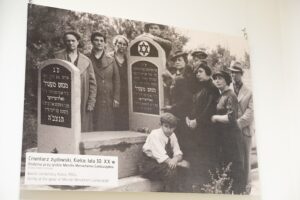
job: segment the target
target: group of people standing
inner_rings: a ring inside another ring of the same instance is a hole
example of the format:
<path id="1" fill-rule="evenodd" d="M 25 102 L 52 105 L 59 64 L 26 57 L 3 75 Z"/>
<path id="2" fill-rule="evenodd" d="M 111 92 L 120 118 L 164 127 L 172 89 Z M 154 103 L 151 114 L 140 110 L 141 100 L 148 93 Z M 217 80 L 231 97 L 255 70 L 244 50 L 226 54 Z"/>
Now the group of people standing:
<path id="1" fill-rule="evenodd" d="M 186 184 L 202 187 L 207 184 L 213 181 L 210 172 L 215 173 L 217 168 L 218 170 L 229 168 L 226 175 L 232 182 L 228 182 L 223 189 L 230 187 L 230 191 L 236 194 L 245 194 L 249 193 L 251 188 L 250 179 L 250 157 L 252 133 L 251 129 L 251 125 L 253 121 L 253 112 L 252 93 L 243 83 L 242 78 L 244 71 L 240 63 L 236 62 L 227 71 L 219 70 L 213 73 L 206 61 L 207 54 L 201 50 L 192 52 L 193 61 L 191 66 L 188 64 L 187 53 L 180 51 L 176 52 L 171 58 L 173 65 L 169 67 L 169 72 L 174 79 L 170 85 L 170 105 L 163 107 L 164 111 L 174 114 L 179 120 L 177 127 L 175 131 L 181 149 L 183 153 L 183 158 L 190 163 L 190 167 Z"/>
<path id="2" fill-rule="evenodd" d="M 106 52 L 106 36 L 98 31 L 91 34 L 91 41 L 93 48 L 89 54 L 85 55 L 78 51 L 80 36 L 76 31 L 69 31 L 64 34 L 63 39 L 66 49 L 58 52 L 54 55 L 55 58 L 62 59 L 70 62 L 80 69 L 81 85 L 81 132 L 98 131 L 129 130 L 128 119 L 128 113 L 127 64 L 126 51 L 129 41 L 124 35 L 118 35 L 113 39 L 114 51 L 112 52 Z"/>
<path id="3" fill-rule="evenodd" d="M 213 73 L 206 61 L 207 53 L 201 50 L 192 52 L 192 65 L 188 65 L 188 54 L 181 51 L 175 52 L 171 58 L 172 64 L 167 66 L 167 70 L 163 77 L 165 84 L 165 97 L 168 103 L 161 109 L 165 112 L 172 113 L 178 120 L 177 127 L 175 131 L 184 159 L 190 163 L 190 168 L 186 178 L 192 186 L 196 184 L 202 186 L 210 181 L 211 177 L 209 173 L 226 166 L 230 167 L 229 177 L 232 178 L 232 192 L 238 194 L 247 193 L 247 187 L 250 183 L 250 172 L 251 126 L 253 119 L 252 94 L 242 81 L 243 69 L 239 63 L 228 68 L 229 73 L 221 70 Z M 94 32 L 91 36 L 92 50 L 88 55 L 84 55 L 78 51 L 80 36 L 77 32 L 69 31 L 64 34 L 63 38 L 66 48 L 55 54 L 55 58 L 66 60 L 72 63 L 79 68 L 81 76 L 81 124 L 82 132 L 116 130 L 128 130 L 128 90 L 126 50 L 129 42 L 125 36 L 117 35 L 113 40 L 114 52 L 110 53 L 106 52 L 106 36 L 99 32 Z M 161 45 L 166 52 L 166 56 L 169 56 L 171 49 L 171 42 L 159 36 L 163 28 L 157 24 L 146 24 L 146 36 L 150 37 Z"/>
<path id="4" fill-rule="evenodd" d="M 81 132 L 100 131 L 108 131 L 129 130 L 128 90 L 127 61 L 126 52 L 129 42 L 129 41 L 124 35 L 116 35 L 113 39 L 114 52 L 106 52 L 107 41 L 106 35 L 99 32 L 93 32 L 91 35 L 92 50 L 86 55 L 82 54 L 78 49 L 79 43 L 81 38 L 78 32 L 74 31 L 66 31 L 63 36 L 63 41 L 66 48 L 54 54 L 54 58 L 65 60 L 70 62 L 79 68 L 81 77 Z M 171 41 L 161 38 L 160 35 L 164 27 L 163 25 L 149 24 L 145 24 L 145 32 L 143 35 L 152 39 L 160 44 L 168 56 L 171 50 Z"/>

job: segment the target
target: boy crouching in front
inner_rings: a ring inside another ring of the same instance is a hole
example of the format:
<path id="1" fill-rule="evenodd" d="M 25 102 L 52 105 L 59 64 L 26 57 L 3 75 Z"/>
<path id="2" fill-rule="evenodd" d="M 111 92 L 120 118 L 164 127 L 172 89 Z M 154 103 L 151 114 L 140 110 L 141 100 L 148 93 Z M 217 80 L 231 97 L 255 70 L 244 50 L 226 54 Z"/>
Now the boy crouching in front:
<path id="1" fill-rule="evenodd" d="M 144 158 L 141 168 L 142 175 L 146 178 L 153 180 L 162 180 L 165 185 L 165 192 L 179 192 L 182 190 L 179 186 L 179 177 L 182 177 L 185 172 L 184 168 L 188 168 L 189 166 L 188 162 L 182 160 L 183 153 L 180 149 L 176 135 L 174 133 L 177 123 L 177 118 L 170 113 L 163 113 L 160 119 L 161 127 L 152 131 L 148 136 L 145 143 L 143 147 Z"/>

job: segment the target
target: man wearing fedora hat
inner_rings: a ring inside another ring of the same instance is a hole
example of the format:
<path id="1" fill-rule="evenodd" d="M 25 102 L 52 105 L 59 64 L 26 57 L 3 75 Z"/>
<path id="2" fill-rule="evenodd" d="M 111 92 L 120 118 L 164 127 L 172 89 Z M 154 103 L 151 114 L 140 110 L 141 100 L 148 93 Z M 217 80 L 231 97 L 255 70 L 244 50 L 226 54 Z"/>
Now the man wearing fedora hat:
<path id="1" fill-rule="evenodd" d="M 84 132 L 92 131 L 92 112 L 94 109 L 96 101 L 97 86 L 94 71 L 91 60 L 87 57 L 78 51 L 78 48 L 80 37 L 79 33 L 72 31 L 66 31 L 63 36 L 63 40 L 66 48 L 60 51 L 55 53 L 54 58 L 60 59 L 68 61 L 75 65 L 80 71 L 81 83 L 81 131 Z"/>
<path id="2" fill-rule="evenodd" d="M 239 127 L 242 131 L 243 151 L 244 156 L 244 162 L 247 184 L 246 192 L 250 193 L 251 187 L 250 171 L 251 169 L 250 157 L 251 149 L 251 144 L 253 132 L 252 126 L 253 118 L 253 106 L 252 93 L 245 85 L 242 80 L 242 77 L 244 72 L 240 64 L 242 63 L 236 62 L 229 68 L 233 82 L 232 86 L 237 97 L 238 101 L 238 116 L 237 123 Z"/>

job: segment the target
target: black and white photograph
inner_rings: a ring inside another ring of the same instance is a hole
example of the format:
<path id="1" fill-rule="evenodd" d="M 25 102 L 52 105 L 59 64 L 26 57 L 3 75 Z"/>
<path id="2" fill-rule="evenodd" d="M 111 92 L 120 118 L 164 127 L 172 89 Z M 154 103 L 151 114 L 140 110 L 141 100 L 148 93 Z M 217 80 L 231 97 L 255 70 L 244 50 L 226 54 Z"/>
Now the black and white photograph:
<path id="1" fill-rule="evenodd" d="M 21 190 L 52 190 L 126 192 L 158 192 L 245 195 L 260 195 L 259 172 L 256 145 L 250 55 L 246 30 L 241 30 L 241 37 L 220 33 L 176 27 L 158 22 L 149 22 L 44 6 L 29 3 L 28 7 L 23 132 L 22 147 Z M 118 184 L 114 187 L 71 185 L 29 185 L 24 183 L 26 156 L 27 152 L 61 154 L 71 154 L 101 156 L 116 156 L 118 160 Z"/>

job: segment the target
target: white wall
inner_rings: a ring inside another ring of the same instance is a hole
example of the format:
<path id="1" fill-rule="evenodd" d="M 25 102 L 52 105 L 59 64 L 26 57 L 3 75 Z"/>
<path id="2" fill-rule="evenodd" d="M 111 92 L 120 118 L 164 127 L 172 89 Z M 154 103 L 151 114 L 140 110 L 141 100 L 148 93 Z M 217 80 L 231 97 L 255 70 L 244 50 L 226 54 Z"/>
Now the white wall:
<path id="1" fill-rule="evenodd" d="M 263 193 L 263 199 L 299 199 L 299 195 L 294 188 L 299 187 L 299 179 L 295 182 L 295 176 L 299 176 L 299 172 L 295 171 L 295 166 L 300 166 L 295 157 L 296 149 L 292 146 L 299 140 L 299 136 L 294 128 L 297 124 L 295 118 L 297 103 L 290 97 L 300 95 L 294 90 L 299 90 L 296 86 L 296 72 L 297 68 L 289 60 L 295 58 L 294 55 L 296 49 L 291 46 L 296 38 L 291 37 L 295 33 L 289 33 L 293 30 L 291 22 L 295 25 L 292 20 L 296 20 L 295 10 L 290 8 L 295 8 L 296 4 L 291 1 L 266 1 L 249 1 L 247 6 L 248 10 L 249 36 L 254 76 L 253 76 L 255 96 L 255 110 L 256 124 L 258 135 L 257 140 L 259 148 L 258 151 L 262 189 Z"/>
<path id="2" fill-rule="evenodd" d="M 69 0 L 59 1 L 33 0 L 33 2 L 44 5 L 48 5 L 118 17 L 157 22 L 193 29 L 225 33 L 238 36 L 242 34 L 241 29 L 246 27 L 248 32 L 253 75 L 253 83 L 255 99 L 255 111 L 259 159 L 263 198 L 267 200 L 300 199 L 299 187 L 300 183 L 299 162 L 299 147 L 300 135 L 296 125 L 299 120 L 299 87 L 298 80 L 300 76 L 298 55 L 300 51 L 299 40 L 296 36 L 300 35 L 299 26 L 299 1 L 295 0 L 199 0 L 170 0 L 166 1 L 158 0 L 141 1 L 137 0 L 109 0 L 105 1 L 101 0 Z M 20 155 L 21 145 L 24 86 L 26 23 L 27 6 L 24 2 L 15 0 L 0 0 L 0 69 L 1 79 L 0 149 L 1 155 L 0 174 L 0 200 L 7 200 L 18 199 Z M 64 199 L 68 198 L 77 199 L 117 198 L 134 199 L 167 199 L 176 197 L 176 199 L 200 199 L 200 195 L 183 195 L 149 194 L 145 195 L 137 194 L 111 194 L 89 193 L 54 193 L 37 192 L 30 194 L 26 193 L 23 198 L 30 199 L 46 199 L 45 195 L 50 199 Z M 215 196 L 206 196 L 206 199 L 219 199 Z M 241 197 L 226 197 L 226 199 L 241 199 Z"/>
<path id="3" fill-rule="evenodd" d="M 300 76 L 300 38 L 299 40 L 300 32 L 299 20 L 300 18 L 300 0 L 279 0 L 281 23 L 282 45 L 282 67 L 284 71 L 284 80 L 287 82 L 284 95 L 285 95 L 287 100 L 286 105 L 284 108 L 285 113 L 280 116 L 284 121 L 284 125 L 287 131 L 282 131 L 281 136 L 286 138 L 284 149 L 285 149 L 284 154 L 287 155 L 287 163 L 282 163 L 281 167 L 289 167 L 285 170 L 282 170 L 284 175 L 286 172 L 289 179 L 285 182 L 288 184 L 289 188 L 286 199 L 300 199 L 300 193 L 299 189 L 300 183 L 300 156 L 296 154 L 300 153 L 299 142 L 300 134 L 299 127 L 300 119 L 299 115 L 300 111 L 300 82 L 299 84 Z"/>

